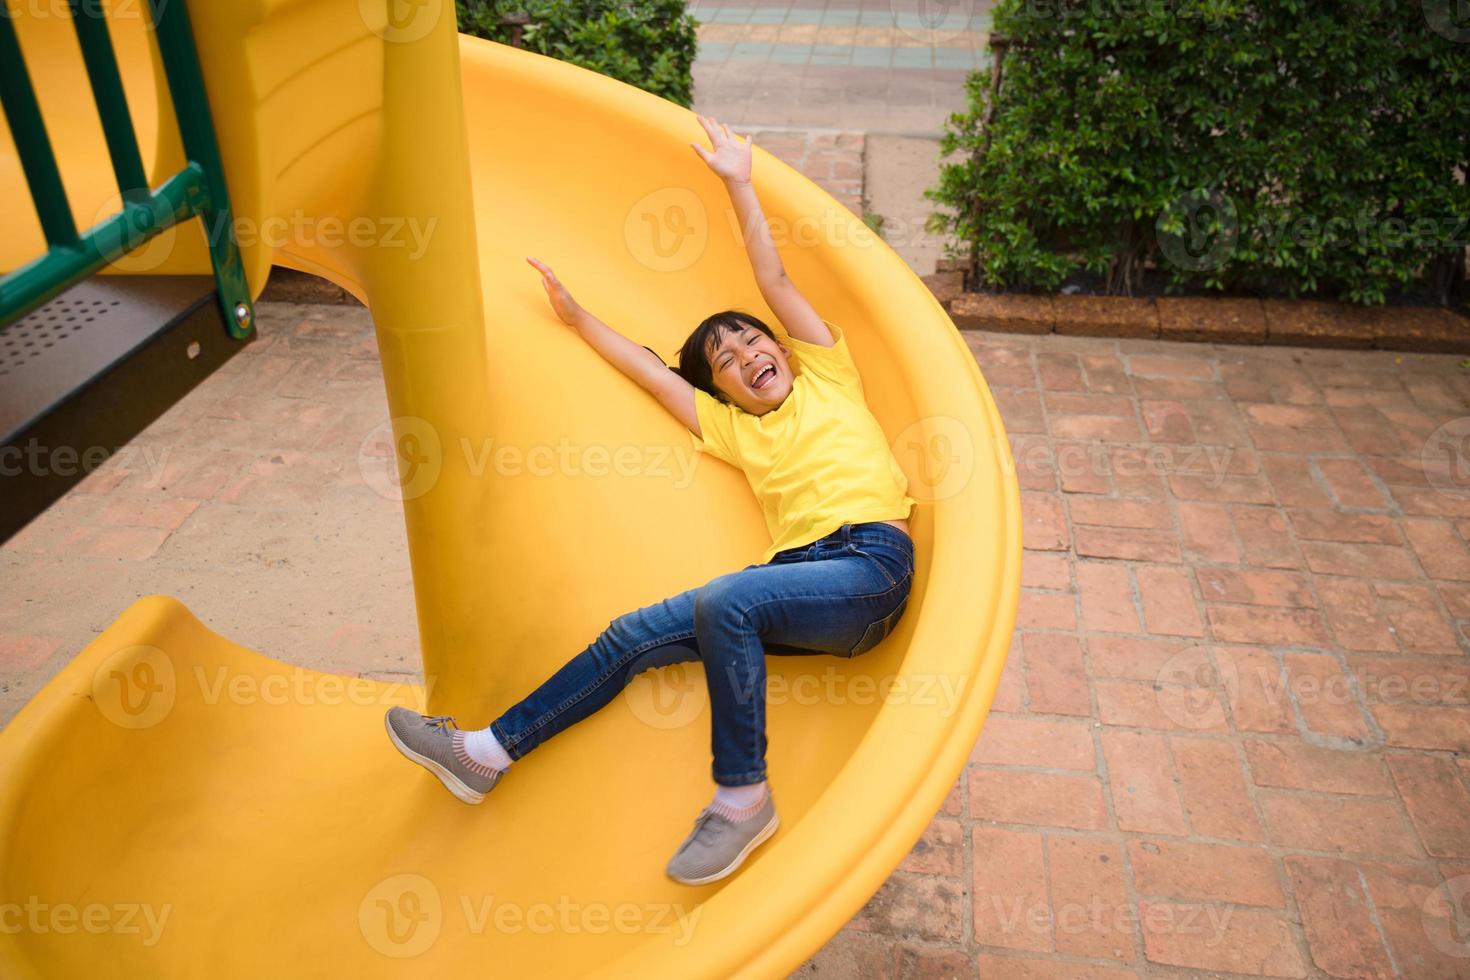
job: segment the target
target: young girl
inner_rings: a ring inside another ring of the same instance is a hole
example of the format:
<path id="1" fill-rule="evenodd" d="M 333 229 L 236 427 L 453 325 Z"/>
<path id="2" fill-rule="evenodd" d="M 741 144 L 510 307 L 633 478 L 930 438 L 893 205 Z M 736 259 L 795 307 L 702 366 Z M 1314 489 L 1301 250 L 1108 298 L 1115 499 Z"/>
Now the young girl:
<path id="1" fill-rule="evenodd" d="M 748 253 L 762 295 L 785 329 L 780 337 L 758 318 L 732 309 L 706 318 L 684 344 L 674 371 L 654 353 L 619 334 L 576 303 L 549 267 L 532 258 L 556 314 L 613 365 L 648 391 L 694 434 L 696 448 L 742 469 L 762 506 L 772 540 L 760 562 L 616 619 L 587 647 L 524 699 L 479 731 L 460 730 L 450 716 L 427 717 L 402 707 L 391 708 L 385 721 L 391 740 L 406 756 L 427 767 L 463 802 L 479 803 L 510 766 L 539 744 L 601 708 L 643 670 L 683 661 L 703 660 L 711 705 L 714 796 L 666 867 L 670 878 L 690 885 L 716 881 L 734 872 L 753 849 L 773 834 L 779 823 L 766 779 L 765 653 L 857 656 L 889 635 L 905 609 L 915 564 L 907 520 L 914 501 L 881 428 L 866 407 L 861 382 L 842 329 L 820 317 L 785 274 L 751 184 L 750 139 L 731 137 L 728 128 L 700 115 L 714 152 L 690 145 L 725 183 L 746 235 Z"/>

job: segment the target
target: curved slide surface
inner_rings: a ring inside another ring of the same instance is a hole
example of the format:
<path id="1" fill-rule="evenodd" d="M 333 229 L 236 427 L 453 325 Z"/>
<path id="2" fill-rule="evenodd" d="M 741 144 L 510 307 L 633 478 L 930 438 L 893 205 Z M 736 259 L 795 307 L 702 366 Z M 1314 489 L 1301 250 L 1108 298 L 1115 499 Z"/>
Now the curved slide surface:
<path id="1" fill-rule="evenodd" d="M 190 7 L 253 294 L 276 263 L 324 275 L 367 302 L 375 320 L 393 422 L 427 684 L 411 690 L 292 667 L 293 650 L 250 651 L 213 632 L 170 596 L 140 598 L 0 730 L 0 907 L 75 909 L 72 929 L 45 910 L 20 930 L 0 929 L 0 973 L 7 977 L 140 976 L 783 976 L 812 954 L 858 911 L 911 849 L 963 768 L 1000 678 L 1019 601 L 1020 502 L 1004 432 L 984 380 L 947 314 L 903 261 L 827 194 L 757 146 L 756 187 L 790 274 L 826 317 L 847 329 L 871 404 L 910 480 L 918 567 L 908 611 L 893 635 L 861 658 L 771 657 L 767 756 L 782 827 L 733 877 L 696 889 L 667 880 L 662 868 L 709 797 L 709 709 L 698 663 L 646 671 L 610 707 L 535 750 L 480 807 L 465 807 L 389 745 L 381 715 L 394 702 L 483 726 L 591 640 L 613 617 L 757 560 L 769 537 L 741 473 L 693 451 L 689 433 L 555 320 L 527 254 L 549 262 L 587 308 L 672 359 L 680 340 L 710 311 L 737 306 L 770 318 L 750 275 L 723 187 L 687 145 L 704 134 L 688 110 L 589 71 L 456 33 L 450 0 L 387 9 L 382 0 L 191 0 Z M 118 200 L 69 22 L 20 13 L 16 21 L 79 222 L 89 226 Z M 155 178 L 178 169 L 179 145 L 140 3 L 106 4 L 146 163 Z M 209 267 L 198 220 L 151 241 L 108 273 L 206 273 Z M 10 270 L 42 250 L 40 232 L 23 212 L 0 242 L 0 268 Z M 0 186 L 13 202 L 27 194 L 8 134 L 0 140 Z"/>

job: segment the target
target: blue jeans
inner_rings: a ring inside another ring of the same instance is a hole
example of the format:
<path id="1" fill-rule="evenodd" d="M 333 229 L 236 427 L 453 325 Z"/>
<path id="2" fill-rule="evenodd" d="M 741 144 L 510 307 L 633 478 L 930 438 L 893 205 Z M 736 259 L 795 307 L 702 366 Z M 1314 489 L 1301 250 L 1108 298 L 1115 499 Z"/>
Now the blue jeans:
<path id="1" fill-rule="evenodd" d="M 799 655 L 824 653 L 850 658 L 870 650 L 890 633 L 906 608 L 914 569 L 913 542 L 906 533 L 882 521 L 845 525 L 813 543 L 775 553 L 771 561 L 717 577 L 705 585 L 617 617 L 594 641 L 529 695 L 491 722 L 490 729 L 512 759 L 519 759 L 542 742 L 607 705 L 639 672 L 683 661 L 704 661 L 712 714 L 713 779 L 718 785 L 750 785 L 766 779 L 765 693 L 766 681 L 765 653 Z"/>

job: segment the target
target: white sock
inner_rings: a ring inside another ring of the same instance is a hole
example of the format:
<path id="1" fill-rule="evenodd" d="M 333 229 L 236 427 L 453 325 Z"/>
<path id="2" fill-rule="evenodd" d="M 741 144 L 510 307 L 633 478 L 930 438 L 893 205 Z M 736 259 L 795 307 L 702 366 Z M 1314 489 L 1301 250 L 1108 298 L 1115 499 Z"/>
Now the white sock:
<path id="1" fill-rule="evenodd" d="M 768 791 L 768 780 L 756 784 L 737 786 L 726 786 L 717 784 L 713 808 L 722 815 L 735 822 L 747 820 L 755 816 L 766 802 Z"/>
<path id="2" fill-rule="evenodd" d="M 463 732 L 463 741 L 466 752 L 474 761 L 497 770 L 504 771 L 510 767 L 512 760 L 493 734 L 490 727 L 479 730 Z"/>

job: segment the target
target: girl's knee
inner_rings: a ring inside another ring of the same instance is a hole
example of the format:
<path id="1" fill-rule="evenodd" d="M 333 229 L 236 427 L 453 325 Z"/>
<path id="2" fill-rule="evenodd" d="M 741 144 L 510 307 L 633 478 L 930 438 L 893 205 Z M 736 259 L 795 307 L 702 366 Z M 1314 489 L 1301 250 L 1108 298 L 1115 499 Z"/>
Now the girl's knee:
<path id="1" fill-rule="evenodd" d="M 744 601 L 738 573 L 729 573 L 716 577 L 700 589 L 695 601 L 695 614 L 696 624 L 714 622 L 732 617 L 744 616 Z"/>

